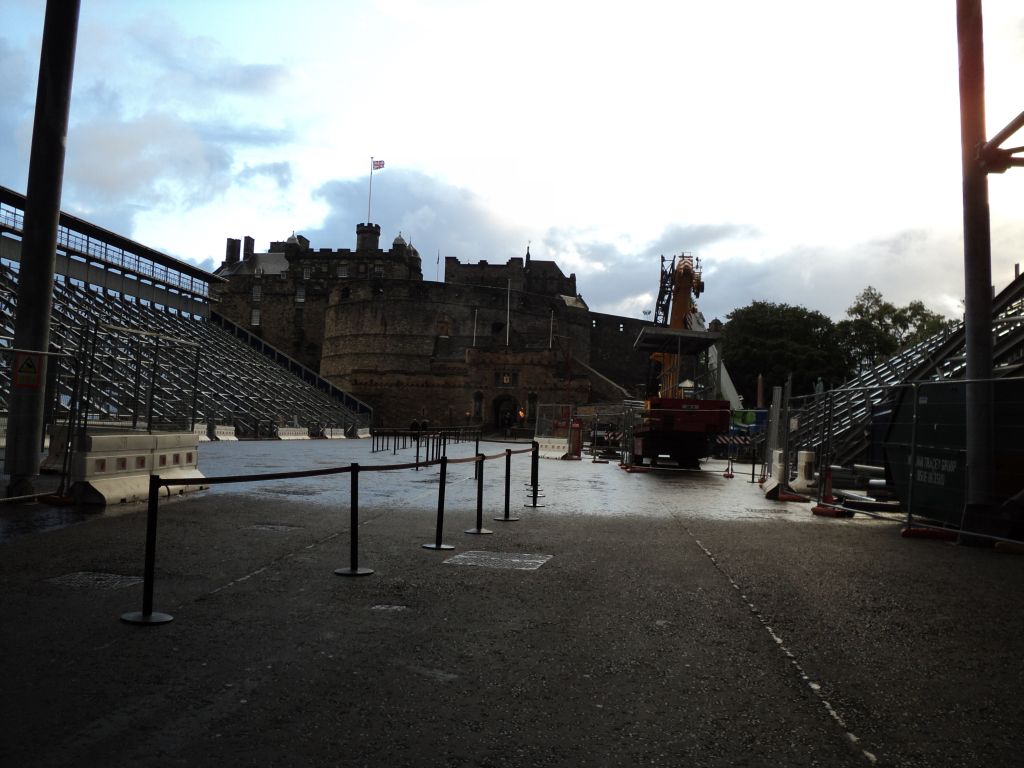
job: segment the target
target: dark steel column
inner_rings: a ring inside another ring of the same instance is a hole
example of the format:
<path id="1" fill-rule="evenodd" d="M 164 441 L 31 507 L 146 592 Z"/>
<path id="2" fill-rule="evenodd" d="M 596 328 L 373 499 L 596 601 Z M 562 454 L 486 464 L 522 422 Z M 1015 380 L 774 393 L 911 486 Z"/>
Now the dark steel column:
<path id="1" fill-rule="evenodd" d="M 964 228 L 966 375 L 966 446 L 967 478 L 965 529 L 977 530 L 976 519 L 991 504 L 992 426 L 993 409 L 991 384 L 973 381 L 992 377 L 992 333 L 991 329 L 992 295 L 990 228 L 987 177 L 979 154 L 986 140 L 985 125 L 983 38 L 981 0 L 957 0 L 957 18 L 961 120 Z"/>
<path id="2" fill-rule="evenodd" d="M 57 234 L 80 0 L 50 0 L 46 6 L 31 149 L 18 283 L 14 344 L 16 348 L 46 352 L 49 347 L 50 318 Z M 39 475 L 45 389 L 11 386 L 5 468 L 10 477 L 7 495 L 23 495 L 34 491 L 33 480 Z M 50 362 L 44 355 L 42 376 Z"/>

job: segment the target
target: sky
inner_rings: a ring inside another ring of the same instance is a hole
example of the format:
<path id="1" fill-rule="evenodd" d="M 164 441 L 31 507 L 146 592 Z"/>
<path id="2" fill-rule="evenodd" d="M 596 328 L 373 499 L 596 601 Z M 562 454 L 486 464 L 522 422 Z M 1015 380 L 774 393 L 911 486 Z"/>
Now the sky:
<path id="1" fill-rule="evenodd" d="M 697 1 L 491 0 L 246 0 L 82 0 L 62 202 L 62 209 L 207 270 L 223 262 L 226 238 L 252 235 L 259 251 L 297 231 L 316 248 L 355 248 L 355 226 L 369 217 L 381 226 L 385 248 L 399 232 L 421 252 L 425 280 L 443 279 L 444 257 L 501 264 L 527 251 L 576 275 L 578 289 L 592 310 L 637 317 L 655 307 L 661 258 L 689 252 L 702 260 L 706 289 L 698 304 L 709 321 L 758 299 L 804 306 L 837 320 L 869 284 L 898 305 L 918 300 L 949 318 L 962 315 L 963 255 L 956 19 L 954 0 L 774 0 Z M 25 191 L 45 3 L 40 0 L 2 0 L 0 15 L 0 185 Z M 1024 6 L 1015 0 L 984 1 L 987 131 L 992 135 L 1024 109 Z M 1024 237 L 1024 168 L 990 177 L 994 288 L 1011 281 Z M 371 156 L 386 162 L 373 176 L 371 208 L 368 199 Z"/>

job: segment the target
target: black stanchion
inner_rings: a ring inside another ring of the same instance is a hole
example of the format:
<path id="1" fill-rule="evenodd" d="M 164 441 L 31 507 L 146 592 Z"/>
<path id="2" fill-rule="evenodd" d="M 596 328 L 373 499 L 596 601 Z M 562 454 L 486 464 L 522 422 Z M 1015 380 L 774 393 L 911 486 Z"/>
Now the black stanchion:
<path id="1" fill-rule="evenodd" d="M 416 471 L 419 472 L 420 454 L 420 434 L 421 433 L 417 432 L 416 437 Z"/>
<path id="2" fill-rule="evenodd" d="M 476 524 L 475 528 L 468 529 L 464 532 L 468 534 L 481 535 L 491 534 L 494 532 L 482 527 L 483 488 L 484 474 L 483 470 L 485 459 L 484 455 L 478 453 L 476 462 L 477 470 L 476 478 L 477 482 Z"/>
<path id="3" fill-rule="evenodd" d="M 539 492 L 538 482 L 539 468 L 539 445 L 535 440 L 532 444 L 531 465 L 531 489 L 530 493 L 531 503 L 523 506 L 533 508 L 543 507 L 545 505 L 537 503 L 537 499 L 544 497 Z"/>
<path id="4" fill-rule="evenodd" d="M 478 479 L 477 478 L 480 472 L 482 472 L 483 461 L 479 461 L 474 464 L 474 479 Z M 479 443 L 479 438 L 477 438 L 475 442 L 475 455 L 480 456 Z M 461 435 L 461 429 L 460 432 Z"/>
<path id="5" fill-rule="evenodd" d="M 167 623 L 173 620 L 173 616 L 165 613 L 153 612 L 153 588 L 155 565 L 156 533 L 158 514 L 158 504 L 160 485 L 160 475 L 150 475 L 147 517 L 147 525 L 145 549 L 143 610 L 139 612 L 131 612 L 123 614 L 120 618 L 127 623 L 142 625 L 150 625 Z"/>
<path id="6" fill-rule="evenodd" d="M 453 545 L 443 544 L 442 541 L 445 491 L 447 467 L 447 457 L 442 457 L 440 461 L 440 466 L 436 536 L 435 542 L 421 545 L 424 548 L 438 550 L 449 550 L 454 549 Z"/>
<path id="7" fill-rule="evenodd" d="M 520 517 L 510 517 L 511 460 L 512 454 L 511 449 L 506 449 L 505 454 L 505 473 L 504 496 L 504 517 L 495 517 L 494 520 L 506 522 L 519 521 Z"/>
<path id="8" fill-rule="evenodd" d="M 358 484 L 359 464 L 354 462 L 351 466 L 350 503 L 350 568 L 335 569 L 335 574 L 345 576 L 364 576 L 374 573 L 372 569 L 358 567 Z"/>

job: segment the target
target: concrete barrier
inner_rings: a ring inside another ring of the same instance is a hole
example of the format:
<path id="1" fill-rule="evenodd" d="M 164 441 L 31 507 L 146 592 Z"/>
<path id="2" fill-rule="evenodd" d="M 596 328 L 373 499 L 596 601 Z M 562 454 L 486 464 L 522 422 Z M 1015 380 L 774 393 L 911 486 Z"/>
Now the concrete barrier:
<path id="1" fill-rule="evenodd" d="M 793 490 L 799 493 L 807 493 L 816 487 L 814 472 L 815 451 L 799 451 L 797 458 L 797 474 L 790 486 Z"/>
<path id="2" fill-rule="evenodd" d="M 69 477 L 72 495 L 78 504 L 103 506 L 144 501 L 148 498 L 149 478 L 152 473 L 165 478 L 203 478 L 198 468 L 198 436 L 194 433 L 104 433 L 88 434 L 77 442 L 70 466 Z M 54 472 L 63 469 L 64 428 L 60 428 L 60 439 L 55 440 L 43 464 Z M 208 484 L 176 487 L 163 490 L 168 495 L 209 488 Z"/>
<path id="3" fill-rule="evenodd" d="M 569 451 L 569 444 L 568 437 L 539 437 L 535 440 L 538 444 L 538 454 L 540 458 L 557 459 L 561 459 L 567 455 Z"/>
<path id="4" fill-rule="evenodd" d="M 778 484 L 783 485 L 787 484 L 788 478 L 785 477 L 785 468 L 783 458 L 783 451 L 780 449 L 773 450 L 772 467 L 772 477 Z"/>
<path id="5" fill-rule="evenodd" d="M 356 437 L 360 439 L 365 439 L 370 437 L 370 428 L 359 428 L 356 432 Z"/>
<path id="6" fill-rule="evenodd" d="M 323 435 L 325 439 L 346 439 L 345 429 L 340 427 L 326 427 L 323 431 Z"/>
<path id="7" fill-rule="evenodd" d="M 279 427 L 277 431 L 277 437 L 281 440 L 309 440 L 309 432 L 308 428 L 302 427 Z"/>
<path id="8" fill-rule="evenodd" d="M 238 441 L 234 425 L 216 425 L 213 436 L 216 441 Z"/>

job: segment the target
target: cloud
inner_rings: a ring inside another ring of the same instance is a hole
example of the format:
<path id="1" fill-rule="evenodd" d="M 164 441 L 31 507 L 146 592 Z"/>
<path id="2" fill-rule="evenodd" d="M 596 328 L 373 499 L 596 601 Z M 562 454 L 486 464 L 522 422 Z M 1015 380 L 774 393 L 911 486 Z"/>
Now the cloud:
<path id="1" fill-rule="evenodd" d="M 513 256 L 523 256 L 528 237 L 522 230 L 502 222 L 487 210 L 481 198 L 468 190 L 454 186 L 416 171 L 395 169 L 375 174 L 371 218 L 382 227 L 381 245 L 388 247 L 391 239 L 401 232 L 406 240 L 416 246 L 427 264 L 431 253 L 458 257 L 462 262 L 484 260 L 502 264 Z M 325 247 L 354 247 L 354 226 L 366 219 L 369 186 L 367 177 L 359 179 L 330 181 L 314 191 L 314 198 L 328 205 L 329 210 L 321 226 L 304 232 L 314 245 L 321 244 Z"/>
<path id="2" fill-rule="evenodd" d="M 186 35 L 179 25 L 166 17 L 158 16 L 137 21 L 126 30 L 125 35 L 133 50 L 132 58 L 152 68 L 158 75 L 157 85 L 161 99 L 182 99 L 191 104 L 208 96 L 232 94 L 250 97 L 269 94 L 287 80 L 288 69 L 278 64 L 246 63 L 219 53 L 222 44 L 212 37 Z"/>
<path id="3" fill-rule="evenodd" d="M 284 190 L 291 186 L 293 179 L 293 171 L 290 163 L 286 162 L 261 163 L 253 166 L 246 165 L 235 177 L 235 181 L 240 184 L 245 184 L 259 178 L 267 178 L 273 181 L 279 189 Z"/>
<path id="4" fill-rule="evenodd" d="M 3 161 L 0 165 L 0 184 L 19 190 L 23 192 L 26 184 L 28 165 L 28 155 L 33 115 L 35 71 L 26 52 L 14 46 L 8 41 L 0 36 L 0 72 L 4 73 L 0 80 L 0 103 L 4 107 L 0 111 L 0 157 Z"/>
<path id="5" fill-rule="evenodd" d="M 668 259 L 685 251 L 699 254 L 703 249 L 733 241 L 742 241 L 757 234 L 752 227 L 740 224 L 697 225 L 671 224 L 652 240 L 637 247 L 627 242 L 620 244 L 597 239 L 585 232 L 553 227 L 545 236 L 543 242 L 549 255 L 544 257 L 556 260 L 565 272 L 575 271 L 577 275 L 577 288 L 594 311 L 638 317 L 646 310 L 653 310 L 660 287 L 661 255 Z"/>
<path id="6" fill-rule="evenodd" d="M 685 251 L 702 257 L 706 290 L 697 302 L 707 319 L 724 318 L 734 309 L 761 300 L 804 306 L 839 321 L 858 293 L 870 284 L 879 288 L 887 299 L 902 306 L 918 298 L 934 311 L 956 317 L 962 290 L 962 248 L 958 235 L 909 228 L 847 248 L 805 245 L 773 250 L 756 227 L 743 223 L 705 224 L 672 223 L 639 247 L 626 240 L 612 242 L 590 230 L 553 226 L 531 241 L 532 258 L 555 261 L 566 274 L 576 273 L 578 290 L 594 311 L 636 317 L 654 308 L 660 284 L 661 255 L 669 258 Z M 484 259 L 497 264 L 524 253 L 533 232 L 501 220 L 473 193 L 418 172 L 391 169 L 374 177 L 373 219 L 382 226 L 382 244 L 385 248 L 399 231 L 419 249 L 426 265 L 437 251 L 466 263 Z M 317 189 L 313 196 L 328 205 L 329 211 L 321 226 L 304 232 L 316 247 L 353 247 L 355 224 L 365 219 L 368 178 L 356 180 L 335 180 Z M 433 279 L 428 267 L 424 277 Z"/>
<path id="7" fill-rule="evenodd" d="M 763 260 L 743 258 L 709 266 L 705 261 L 706 294 L 699 303 L 706 317 L 724 317 L 733 309 L 761 300 L 802 306 L 819 311 L 835 320 L 842 319 L 858 293 L 871 284 L 879 289 L 886 299 L 900 306 L 919 299 L 932 310 L 951 317 L 959 314 L 958 306 L 962 291 L 962 246 L 958 236 L 921 230 L 905 230 L 846 248 L 802 246 L 785 250 Z"/>
<path id="8" fill-rule="evenodd" d="M 158 206 L 165 209 L 190 208 L 208 201 L 225 190 L 230 182 L 231 155 L 227 148 L 205 142 L 193 125 L 172 114 L 153 113 L 133 120 L 99 119 L 77 124 L 69 136 L 66 176 L 77 197 L 94 205 L 134 205 Z"/>

